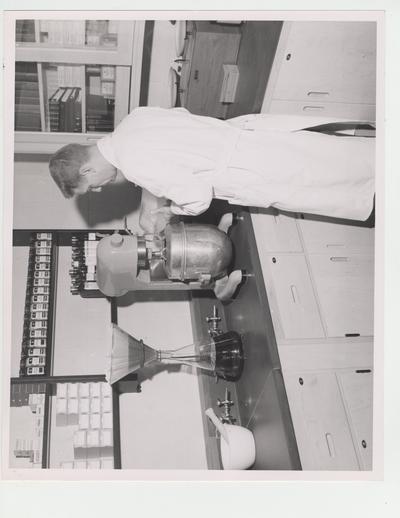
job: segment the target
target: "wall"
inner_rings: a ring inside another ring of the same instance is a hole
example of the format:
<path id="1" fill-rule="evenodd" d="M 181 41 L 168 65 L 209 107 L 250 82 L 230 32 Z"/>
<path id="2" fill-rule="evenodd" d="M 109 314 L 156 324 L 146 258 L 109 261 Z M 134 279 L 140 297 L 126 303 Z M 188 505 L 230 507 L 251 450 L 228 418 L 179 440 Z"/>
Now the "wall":
<path id="1" fill-rule="evenodd" d="M 124 395 L 120 397 L 121 414 L 121 435 L 122 467 L 134 469 L 207 469 L 205 446 L 202 428 L 197 374 L 190 367 L 162 366 L 155 366 L 146 370 L 148 378 L 141 382 L 143 392 Z M 174 349 L 192 343 L 193 339 L 188 302 L 177 295 L 173 301 L 162 301 L 137 302 L 127 306 L 120 306 L 118 310 L 118 324 L 126 331 L 153 347 L 160 349 Z"/>
<path id="2" fill-rule="evenodd" d="M 71 261 L 71 247 L 59 247 L 59 265 L 57 282 L 56 321 L 54 339 L 55 343 L 53 369 L 54 375 L 95 374 L 105 374 L 106 356 L 108 352 L 111 311 L 109 300 L 102 298 L 86 299 L 70 293 L 70 280 L 68 272 Z"/>
<path id="3" fill-rule="evenodd" d="M 169 73 L 170 65 L 176 57 L 175 36 L 175 28 L 168 20 L 160 20 L 155 22 L 154 26 L 153 41 L 149 82 L 148 101 L 148 105 L 153 106 L 168 107 L 172 107 L 171 80 Z"/>
<path id="4" fill-rule="evenodd" d="M 18 229 L 40 228 L 47 229 L 118 228 L 123 228 L 123 216 L 127 215 L 130 223 L 134 228 L 136 224 L 140 203 L 140 190 L 130 183 L 125 182 L 119 177 L 117 182 L 107 187 L 107 191 L 99 193 L 89 193 L 76 199 L 65 199 L 50 176 L 48 168 L 48 157 L 44 155 L 25 155 L 23 159 L 19 159 L 14 162 L 14 201 L 13 228 Z"/>

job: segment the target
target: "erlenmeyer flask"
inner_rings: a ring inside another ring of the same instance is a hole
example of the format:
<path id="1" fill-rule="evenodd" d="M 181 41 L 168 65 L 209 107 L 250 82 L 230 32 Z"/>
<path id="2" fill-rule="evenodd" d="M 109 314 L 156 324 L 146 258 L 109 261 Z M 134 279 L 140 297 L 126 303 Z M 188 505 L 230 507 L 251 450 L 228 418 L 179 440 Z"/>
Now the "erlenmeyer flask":
<path id="1" fill-rule="evenodd" d="M 157 361 L 167 363 L 177 363 L 189 365 L 194 367 L 213 372 L 218 376 L 229 381 L 237 381 L 242 373 L 244 360 L 242 343 L 240 335 L 234 331 L 230 331 L 215 335 L 202 342 L 198 342 L 173 350 L 156 350 L 133 337 L 113 323 L 112 328 L 112 344 L 110 356 L 110 363 L 106 377 L 108 381 L 112 384 L 131 373 L 136 371 L 152 362 Z"/>
<path id="2" fill-rule="evenodd" d="M 202 343 L 195 343 L 173 350 L 163 350 L 159 351 L 159 359 L 166 363 L 180 363 L 211 371 L 215 370 L 216 355 L 215 344 L 211 338 L 208 342 Z"/>

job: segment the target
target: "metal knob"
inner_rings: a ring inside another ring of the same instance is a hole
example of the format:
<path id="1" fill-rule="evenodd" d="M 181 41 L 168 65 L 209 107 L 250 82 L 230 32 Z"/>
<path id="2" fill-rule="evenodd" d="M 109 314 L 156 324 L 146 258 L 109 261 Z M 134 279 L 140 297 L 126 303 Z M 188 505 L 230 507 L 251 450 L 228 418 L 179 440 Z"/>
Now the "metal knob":
<path id="1" fill-rule="evenodd" d="M 110 240 L 111 242 L 112 247 L 113 247 L 117 248 L 122 246 L 124 239 L 122 235 L 117 233 L 116 233 L 112 235 Z"/>

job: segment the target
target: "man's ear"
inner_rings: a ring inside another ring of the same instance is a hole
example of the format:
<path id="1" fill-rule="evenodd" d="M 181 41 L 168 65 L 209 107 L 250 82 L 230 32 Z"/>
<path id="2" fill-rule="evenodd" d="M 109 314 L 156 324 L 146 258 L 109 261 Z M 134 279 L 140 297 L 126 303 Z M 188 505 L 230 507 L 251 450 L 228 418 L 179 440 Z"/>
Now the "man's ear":
<path id="1" fill-rule="evenodd" d="M 88 164 L 84 164 L 80 167 L 79 171 L 79 175 L 81 176 L 85 176 L 93 172 L 93 168 Z"/>

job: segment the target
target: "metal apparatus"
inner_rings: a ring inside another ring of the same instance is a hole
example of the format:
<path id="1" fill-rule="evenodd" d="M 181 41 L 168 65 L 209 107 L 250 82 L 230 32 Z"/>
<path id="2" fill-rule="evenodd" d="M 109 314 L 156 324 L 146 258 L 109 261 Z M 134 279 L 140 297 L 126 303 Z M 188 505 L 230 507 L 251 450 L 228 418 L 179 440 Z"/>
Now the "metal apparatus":
<path id="1" fill-rule="evenodd" d="M 99 288 L 105 295 L 115 297 L 121 296 L 132 290 L 195 289 L 207 288 L 212 281 L 225 275 L 232 259 L 232 242 L 226 233 L 211 225 L 181 223 L 167 225 L 164 232 L 160 234 L 152 234 L 143 236 L 115 234 L 102 238 L 97 247 L 97 283 Z"/>

